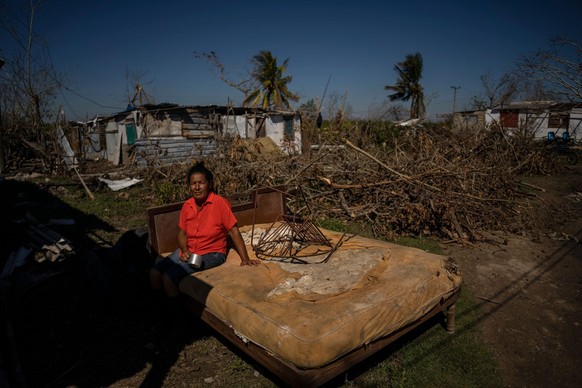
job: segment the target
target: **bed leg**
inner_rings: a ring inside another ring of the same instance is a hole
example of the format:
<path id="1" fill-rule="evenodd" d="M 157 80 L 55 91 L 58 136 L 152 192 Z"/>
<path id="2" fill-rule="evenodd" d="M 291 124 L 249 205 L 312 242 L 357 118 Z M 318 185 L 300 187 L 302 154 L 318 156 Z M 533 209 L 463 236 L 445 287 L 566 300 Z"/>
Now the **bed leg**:
<path id="1" fill-rule="evenodd" d="M 448 307 L 446 313 L 446 329 L 447 333 L 452 334 L 455 332 L 455 328 L 456 322 L 455 324 L 456 312 L 456 303 L 454 303 Z"/>

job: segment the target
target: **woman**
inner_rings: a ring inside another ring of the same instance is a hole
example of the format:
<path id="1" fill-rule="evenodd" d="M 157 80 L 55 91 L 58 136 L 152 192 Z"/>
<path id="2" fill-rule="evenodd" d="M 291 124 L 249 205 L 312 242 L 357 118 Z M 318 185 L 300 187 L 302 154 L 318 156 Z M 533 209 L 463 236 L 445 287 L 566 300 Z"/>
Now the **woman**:
<path id="1" fill-rule="evenodd" d="M 241 266 L 247 265 L 254 266 L 258 265 L 261 261 L 249 259 L 247 250 L 228 201 L 214 192 L 214 183 L 213 174 L 205 167 L 203 163 L 199 162 L 190 169 L 187 175 L 187 181 L 192 197 L 185 202 L 180 213 L 178 239 L 179 249 L 166 258 L 159 261 L 150 271 L 150 282 L 153 289 L 158 290 L 163 288 L 165 295 L 170 298 L 177 298 L 180 294 L 178 283 L 185 277 L 194 272 L 216 267 L 224 263 L 226 259 L 227 245 L 227 234 L 231 238 L 235 248 L 241 259 Z M 198 270 L 186 263 L 191 252 L 202 256 L 203 264 Z"/>

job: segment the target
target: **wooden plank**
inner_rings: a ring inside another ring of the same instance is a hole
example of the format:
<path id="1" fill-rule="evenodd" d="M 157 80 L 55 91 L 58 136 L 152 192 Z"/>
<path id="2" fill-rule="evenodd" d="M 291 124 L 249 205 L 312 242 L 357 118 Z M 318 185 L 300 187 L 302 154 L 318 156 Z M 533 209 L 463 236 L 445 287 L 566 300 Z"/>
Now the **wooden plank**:
<path id="1" fill-rule="evenodd" d="M 171 143 L 180 144 L 193 144 L 197 141 L 193 141 L 180 136 L 167 136 L 165 137 L 159 137 L 143 139 L 136 139 L 135 146 L 161 146 L 166 145 Z"/>
<path id="2" fill-rule="evenodd" d="M 165 159 L 165 160 L 174 159 L 176 160 L 185 159 L 189 157 L 198 156 L 202 154 L 205 155 L 209 154 L 209 153 L 214 150 L 206 149 L 200 150 L 185 150 L 173 151 L 169 150 L 163 154 L 155 152 L 149 153 L 145 153 L 146 157 L 148 156 L 152 158 Z"/>
<path id="3" fill-rule="evenodd" d="M 213 147 L 206 145 L 193 146 L 189 145 L 185 147 L 183 146 L 174 146 L 159 148 L 135 148 L 142 152 L 152 153 L 156 153 L 185 152 L 190 152 L 197 149 L 212 149 Z"/>
<path id="4" fill-rule="evenodd" d="M 149 236 L 150 244 L 153 250 L 157 255 L 173 251 L 178 247 L 177 237 L 179 214 L 184 202 L 180 202 L 161 206 L 153 207 L 147 209 Z"/>
<path id="5" fill-rule="evenodd" d="M 201 155 L 191 155 L 172 157 L 167 156 L 165 157 L 153 157 L 149 158 L 149 162 L 152 163 L 157 163 L 160 165 L 165 165 L 177 163 L 181 163 L 188 162 L 190 159 L 192 162 L 198 157 L 203 157 L 209 155 L 207 154 L 203 154 Z M 142 162 L 147 163 L 145 160 Z M 138 161 L 139 164 L 142 161 Z"/>
<path id="6" fill-rule="evenodd" d="M 212 130 L 213 126 L 209 123 L 206 121 L 201 121 L 203 122 L 191 123 L 182 123 L 182 130 Z"/>
<path id="7" fill-rule="evenodd" d="M 273 222 L 280 216 L 286 213 L 286 198 L 284 185 L 275 187 L 262 189 L 256 192 L 256 212 L 255 209 L 255 193 L 251 192 L 233 195 L 229 199 L 234 202 L 243 196 L 251 196 L 247 202 L 236 207 L 236 216 L 240 226 Z M 233 211 L 235 210 L 235 206 L 233 206 Z"/>
<path id="8" fill-rule="evenodd" d="M 187 123 L 183 123 L 183 125 L 190 125 L 205 124 L 209 125 L 211 121 L 210 121 L 209 117 L 205 116 L 197 116 L 189 115 L 189 121 L 191 121 Z"/>
<path id="9" fill-rule="evenodd" d="M 165 141 L 146 143 L 136 142 L 135 145 L 137 148 L 146 149 L 158 149 L 176 147 L 195 147 L 199 145 L 203 145 L 214 146 L 214 139 L 184 139 L 180 140 L 172 139 L 166 139 Z"/>
<path id="10" fill-rule="evenodd" d="M 175 150 L 166 150 L 161 152 L 157 150 L 151 151 L 135 150 L 141 154 L 152 157 L 185 157 L 194 155 L 198 155 L 201 153 L 207 154 L 215 151 L 213 148 L 206 147 L 202 147 L 197 149 L 189 149 L 185 150 L 181 149 Z"/>
<path id="11" fill-rule="evenodd" d="M 214 132 L 212 131 L 201 131 L 195 130 L 197 131 L 182 131 L 183 136 L 189 139 L 197 138 L 204 139 L 209 139 L 214 138 Z"/>

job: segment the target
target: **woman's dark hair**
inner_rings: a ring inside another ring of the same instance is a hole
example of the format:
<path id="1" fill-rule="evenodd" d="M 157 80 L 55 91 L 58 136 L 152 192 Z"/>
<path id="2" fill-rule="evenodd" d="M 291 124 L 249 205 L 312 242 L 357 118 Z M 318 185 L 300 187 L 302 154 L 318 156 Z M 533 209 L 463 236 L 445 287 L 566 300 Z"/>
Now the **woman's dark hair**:
<path id="1" fill-rule="evenodd" d="M 199 173 L 204 175 L 207 182 L 208 182 L 210 191 L 214 191 L 214 178 L 212 172 L 208 169 L 205 166 L 203 162 L 197 162 L 195 165 L 190 168 L 187 174 L 186 184 L 189 185 L 191 176 L 196 173 Z"/>

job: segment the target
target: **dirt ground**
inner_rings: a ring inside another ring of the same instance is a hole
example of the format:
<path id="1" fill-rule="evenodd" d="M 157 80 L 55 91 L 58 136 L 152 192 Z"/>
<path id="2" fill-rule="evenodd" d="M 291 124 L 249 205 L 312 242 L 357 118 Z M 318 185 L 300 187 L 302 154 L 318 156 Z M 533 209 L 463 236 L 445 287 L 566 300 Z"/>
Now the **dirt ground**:
<path id="1" fill-rule="evenodd" d="M 524 182 L 544 190 L 531 189 L 536 196 L 534 211 L 537 216 L 537 224 L 530 230 L 517 235 L 490 232 L 485 235 L 487 241 L 481 242 L 474 247 L 447 246 L 445 252 L 456 259 L 463 273 L 465 284 L 479 300 L 483 315 L 476 324 L 484 338 L 496 355 L 504 383 L 507 387 L 578 387 L 582 381 L 582 263 L 582 166 L 576 165 L 563 175 L 524 178 Z"/>
<path id="2" fill-rule="evenodd" d="M 278 383 L 265 371 L 244 362 L 200 321 L 189 321 L 197 329 L 180 336 L 163 316 L 167 312 L 138 284 L 124 284 L 112 295 L 106 292 L 111 284 L 103 284 L 104 278 L 87 275 L 104 271 L 95 260 L 85 257 L 83 268 L 91 271 L 63 271 L 18 295 L 11 311 L 15 334 L 15 343 L 2 343 L 6 356 L 17 355 L 17 365 L 27 387 L 70 387 L 247 386 L 272 386 Z M 444 244 L 445 252 L 456 260 L 463 273 L 465 284 L 479 300 L 482 313 L 475 325 L 497 358 L 504 385 L 510 387 L 578 386 L 582 380 L 582 307 L 582 165 L 577 165 L 561 176 L 524 177 L 537 220 L 531 227 L 512 235 L 493 231 L 484 233 L 482 241 L 473 246 Z M 12 363 L 5 357 L 3 365 L 13 367 Z M 106 256 L 113 257 L 116 251 L 105 251 Z M 3 196 L 3 205 L 11 205 Z M 9 376 L 18 381 L 18 374 Z"/>

